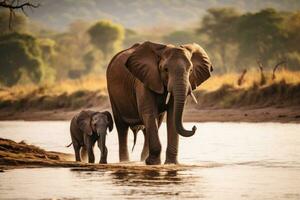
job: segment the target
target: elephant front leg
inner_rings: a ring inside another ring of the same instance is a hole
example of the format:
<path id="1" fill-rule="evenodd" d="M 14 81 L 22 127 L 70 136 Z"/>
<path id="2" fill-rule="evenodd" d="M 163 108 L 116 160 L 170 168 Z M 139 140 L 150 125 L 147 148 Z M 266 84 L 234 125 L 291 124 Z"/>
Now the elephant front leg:
<path id="1" fill-rule="evenodd" d="M 143 118 L 146 130 L 146 140 L 148 140 L 149 146 L 149 154 L 146 160 L 146 164 L 149 165 L 156 165 L 161 164 L 161 160 L 160 156 L 161 152 L 161 145 L 158 134 L 158 126 L 156 118 L 152 115 L 147 115 L 143 117 Z"/>
<path id="2" fill-rule="evenodd" d="M 103 164 L 107 164 L 107 153 L 108 151 L 106 146 L 105 146 L 103 151 L 101 151 L 100 162 L 98 163 Z"/>
<path id="3" fill-rule="evenodd" d="M 102 164 L 107 164 L 107 157 L 108 151 L 105 143 L 105 139 L 106 135 L 103 137 L 100 136 L 98 139 L 98 146 L 100 150 L 101 154 L 100 152 L 100 159 L 99 163 Z"/>
<path id="4" fill-rule="evenodd" d="M 94 149 L 93 149 L 94 147 L 94 143 L 90 137 L 90 136 L 85 135 L 84 137 L 85 137 L 84 139 L 85 145 L 88 155 L 88 161 L 89 163 L 93 163 L 95 162 Z"/>
<path id="5" fill-rule="evenodd" d="M 94 151 L 93 150 L 93 146 L 89 147 L 88 148 L 88 162 L 90 163 L 94 163 L 95 161 Z"/>
<path id="6" fill-rule="evenodd" d="M 171 97 L 167 114 L 167 140 L 168 140 L 167 144 L 166 157 L 165 164 L 178 164 L 178 160 L 177 159 L 178 155 L 178 151 L 179 137 L 177 133 L 176 133 L 174 121 L 173 116 L 174 112 L 173 107 L 173 98 Z"/>

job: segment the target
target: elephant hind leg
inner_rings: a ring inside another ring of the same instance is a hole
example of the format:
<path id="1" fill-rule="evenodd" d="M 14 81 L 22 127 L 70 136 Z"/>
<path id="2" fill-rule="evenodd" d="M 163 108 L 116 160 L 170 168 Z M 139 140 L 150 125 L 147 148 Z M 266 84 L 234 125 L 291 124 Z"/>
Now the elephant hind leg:
<path id="1" fill-rule="evenodd" d="M 73 146 L 75 154 L 75 159 L 78 163 L 79 161 L 80 163 L 81 159 L 80 153 L 81 147 L 77 142 L 73 141 Z"/>
<path id="2" fill-rule="evenodd" d="M 129 126 L 124 123 L 121 122 L 117 120 L 115 121 L 118 134 L 119 148 L 119 158 L 120 162 L 124 162 L 129 161 L 128 144 L 127 146 L 128 130 Z"/>

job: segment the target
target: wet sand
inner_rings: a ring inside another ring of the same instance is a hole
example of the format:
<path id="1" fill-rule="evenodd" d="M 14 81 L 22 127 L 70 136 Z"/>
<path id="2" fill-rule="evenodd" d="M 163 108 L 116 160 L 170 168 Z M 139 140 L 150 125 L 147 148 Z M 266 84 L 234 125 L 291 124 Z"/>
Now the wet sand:
<path id="1" fill-rule="evenodd" d="M 18 143 L 11 140 L 7 139 L 0 138 L 0 172 L 10 169 L 25 168 L 50 167 L 61 167 L 74 168 L 71 170 L 78 171 L 87 171 L 110 170 L 144 171 L 160 171 L 185 170 L 191 168 L 205 167 L 206 168 L 215 167 L 220 164 L 210 162 L 194 165 L 186 165 L 182 164 L 174 165 L 158 165 L 148 166 L 141 162 L 114 163 L 108 164 L 92 164 L 81 162 L 77 162 L 73 161 L 75 155 L 58 152 L 44 150 L 38 147 L 33 145 L 29 145 L 23 142 Z"/>
<path id="2" fill-rule="evenodd" d="M 237 109 L 239 108 L 222 109 L 216 108 L 202 109 L 194 108 L 188 105 L 184 113 L 184 121 L 187 122 L 279 122 L 286 123 L 291 122 L 296 123 L 300 123 L 300 107 L 296 107 L 280 108 L 275 107 L 255 108 L 248 107 Z M 52 120 L 70 120 L 74 115 L 81 110 L 71 110 L 59 109 L 57 110 L 46 111 L 40 110 L 27 110 L 21 111 L 1 110 L 0 115 L 0 120 L 24 120 L 29 121 Z M 110 108 L 100 108 L 97 107 L 93 108 L 88 108 L 94 110 L 110 110 Z"/>

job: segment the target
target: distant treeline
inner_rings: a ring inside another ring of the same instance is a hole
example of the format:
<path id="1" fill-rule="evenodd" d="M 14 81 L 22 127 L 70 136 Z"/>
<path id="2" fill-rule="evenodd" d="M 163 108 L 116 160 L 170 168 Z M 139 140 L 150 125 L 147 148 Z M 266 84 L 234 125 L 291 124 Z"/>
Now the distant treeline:
<path id="1" fill-rule="evenodd" d="M 202 19 L 199 27 L 190 31 L 178 31 L 164 37 L 164 41 L 172 43 L 185 43 L 195 41 L 202 45 L 208 51 L 217 72 L 241 71 L 246 68 L 256 67 L 258 62 L 267 68 L 272 69 L 278 62 L 286 61 L 287 67 L 291 70 L 300 70 L 300 12 L 280 12 L 273 9 L 265 9 L 255 13 L 241 13 L 237 10 L 233 8 L 213 8 L 208 10 L 206 15 Z"/>
<path id="2" fill-rule="evenodd" d="M 9 86 L 31 82 L 36 83 L 52 82 L 69 78 L 74 79 L 93 73 L 104 73 L 106 66 L 112 55 L 123 48 L 127 48 L 135 43 L 147 40 L 166 43 L 181 44 L 194 42 L 198 43 L 207 50 L 215 67 L 215 73 L 223 73 L 237 71 L 256 66 L 258 61 L 266 68 L 271 67 L 284 60 L 288 68 L 292 70 L 300 70 L 300 12 L 282 12 L 271 9 L 267 9 L 254 13 L 242 13 L 233 8 L 213 8 L 208 10 L 206 15 L 202 18 L 198 26 L 183 30 L 178 27 L 167 31 L 161 26 L 162 31 L 155 29 L 148 31 L 126 29 L 121 25 L 108 20 L 101 20 L 97 22 L 75 21 L 69 25 L 68 31 L 62 32 L 56 32 L 44 27 L 43 24 L 38 24 L 28 20 L 25 16 L 17 13 L 13 19 L 12 30 L 8 27 L 9 11 L 0 11 L 0 86 Z"/>

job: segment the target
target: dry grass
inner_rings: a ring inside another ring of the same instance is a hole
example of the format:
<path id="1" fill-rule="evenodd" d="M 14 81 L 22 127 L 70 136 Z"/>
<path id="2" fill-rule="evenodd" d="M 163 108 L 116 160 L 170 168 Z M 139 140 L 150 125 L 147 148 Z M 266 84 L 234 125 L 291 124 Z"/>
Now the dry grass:
<path id="1" fill-rule="evenodd" d="M 300 81 L 300 71 L 296 72 L 281 70 L 276 73 L 276 79 L 272 80 L 272 73 L 266 70 L 265 74 L 267 81 L 264 86 L 259 86 L 260 78 L 260 73 L 254 70 L 247 73 L 243 85 L 238 86 L 237 81 L 240 75 L 237 73 L 230 73 L 222 75 L 214 75 L 199 87 L 198 91 L 195 93 L 202 106 L 229 107 L 236 106 L 259 105 L 266 105 L 271 106 L 279 104 L 287 106 L 299 104 L 298 100 Z M 19 85 L 9 88 L 0 88 L 0 108 L 5 108 L 17 110 L 28 109 L 32 108 L 40 110 L 47 110 L 67 108 L 70 109 L 87 108 L 95 106 L 109 106 L 106 91 L 106 80 L 104 75 L 99 76 L 92 75 L 76 80 L 68 80 L 62 81 L 56 84 L 48 85 Z"/>
<path id="2" fill-rule="evenodd" d="M 202 84 L 198 89 L 208 91 L 214 91 L 220 88 L 225 85 L 229 85 L 234 87 L 237 88 L 242 88 L 247 89 L 253 86 L 254 83 L 259 83 L 260 79 L 260 74 L 258 70 L 247 71 L 245 78 L 245 82 L 242 86 L 238 86 L 237 82 L 240 76 L 240 74 L 236 73 L 231 73 L 220 75 L 212 75 L 212 77 Z M 281 82 L 283 80 L 288 84 L 300 84 L 300 71 L 298 71 L 278 70 L 276 74 L 276 78 L 273 82 L 272 79 L 272 73 L 271 71 L 267 71 L 266 70 L 265 75 L 267 79 L 267 84 L 265 85 L 270 85 L 272 84 Z"/>
<path id="3" fill-rule="evenodd" d="M 53 84 L 37 85 L 32 84 L 22 85 L 18 85 L 8 88 L 0 88 L 0 100 L 4 101 L 7 100 L 15 100 L 26 97 L 26 96 L 31 95 L 40 96 L 45 95 L 52 96 L 56 96 L 64 93 L 68 95 L 78 91 L 99 91 L 101 95 L 106 93 L 106 82 L 105 75 L 90 75 L 76 80 L 66 80 L 57 82 Z"/>

